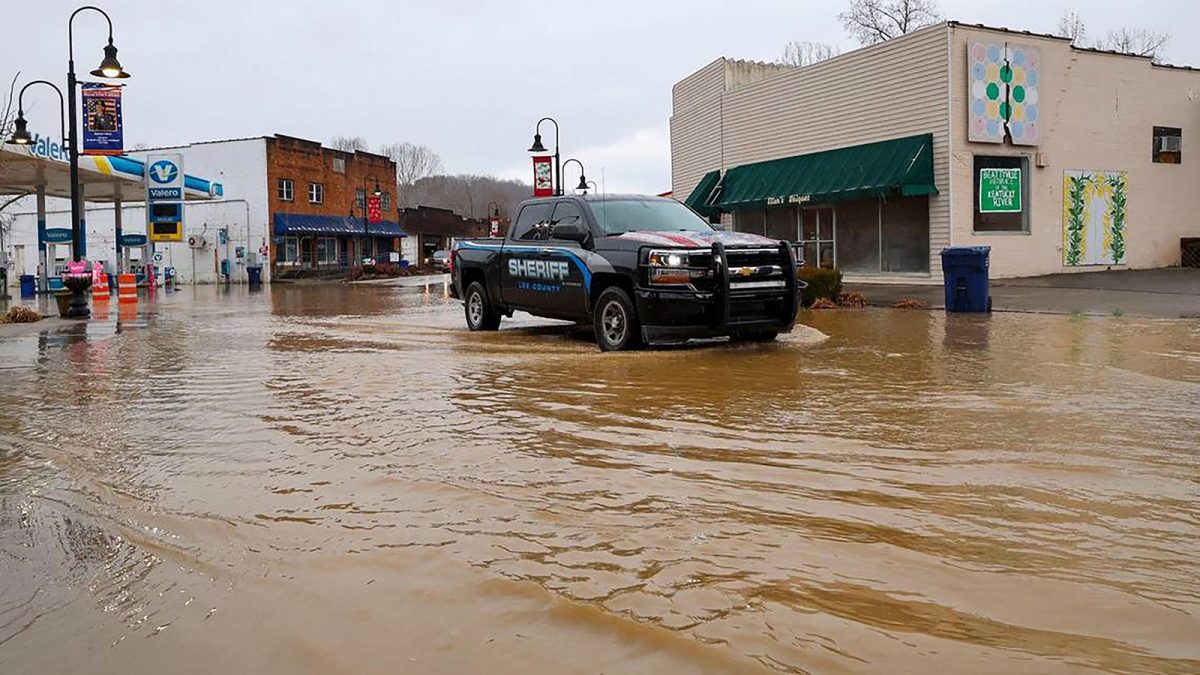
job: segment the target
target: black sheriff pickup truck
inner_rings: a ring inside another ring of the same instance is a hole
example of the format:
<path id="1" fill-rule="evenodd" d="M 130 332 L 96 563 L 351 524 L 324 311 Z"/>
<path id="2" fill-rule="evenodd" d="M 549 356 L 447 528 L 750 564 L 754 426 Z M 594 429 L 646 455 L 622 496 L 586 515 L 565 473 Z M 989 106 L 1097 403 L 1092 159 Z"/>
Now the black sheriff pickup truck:
<path id="1" fill-rule="evenodd" d="M 505 238 L 459 240 L 452 252 L 452 294 L 464 302 L 467 326 L 473 331 L 498 329 L 502 317 L 519 309 L 541 317 L 592 323 L 600 350 L 609 351 L 628 349 L 644 343 L 678 343 L 694 338 L 729 336 L 733 339 L 767 341 L 792 328 L 796 317 L 802 283 L 797 280 L 797 253 L 791 244 L 751 234 L 718 231 L 688 207 L 672 199 L 630 195 L 585 195 L 533 199 L 523 202 Z"/>

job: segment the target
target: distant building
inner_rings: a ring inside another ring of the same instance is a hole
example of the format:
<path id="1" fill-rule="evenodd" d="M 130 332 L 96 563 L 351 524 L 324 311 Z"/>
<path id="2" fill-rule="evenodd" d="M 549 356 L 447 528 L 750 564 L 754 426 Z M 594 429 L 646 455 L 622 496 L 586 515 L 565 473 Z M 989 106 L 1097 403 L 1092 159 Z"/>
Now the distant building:
<path id="1" fill-rule="evenodd" d="M 1200 70 L 1154 64 L 1147 58 L 1076 48 L 1066 38 L 949 22 L 800 68 L 719 58 L 674 86 L 671 125 L 673 193 L 725 227 L 803 242 L 806 264 L 836 266 L 856 276 L 941 279 L 940 251 L 946 246 L 989 245 L 993 276 L 1021 276 L 1112 267 L 1146 268 L 1180 264 L 1180 239 L 1200 233 Z"/>
<path id="2" fill-rule="evenodd" d="M 337 274 L 363 257 L 388 259 L 390 252 L 398 251 L 404 233 L 396 221 L 395 164 L 390 158 L 367 152 L 347 152 L 324 147 L 318 142 L 280 135 L 201 142 L 129 152 L 130 157 L 142 159 L 148 154 L 180 153 L 186 173 L 210 177 L 223 185 L 223 195 L 210 200 L 185 204 L 185 242 L 155 244 L 164 255 L 163 265 L 174 268 L 180 283 L 213 283 L 220 280 L 221 259 L 231 258 L 234 282 L 245 281 L 247 264 L 264 266 L 264 281 L 278 274 Z M 90 206 L 85 214 L 90 259 L 113 260 L 115 242 L 112 206 Z M 36 221 L 31 197 L 8 209 L 17 215 L 13 239 L 22 252 L 23 269 L 33 270 L 36 265 Z M 142 204 L 122 205 L 124 234 L 144 234 L 146 217 Z M 365 223 L 364 192 L 373 193 L 377 182 L 381 193 L 381 223 Z M 69 201 L 49 199 L 49 226 L 69 226 Z M 144 264 L 145 249 L 134 249 L 130 268 L 137 272 Z M 228 234 L 224 243 L 218 234 L 222 229 Z M 191 238 L 199 244 L 191 247 L 186 239 Z"/>
<path id="3" fill-rule="evenodd" d="M 278 135 L 264 139 L 271 218 L 271 260 L 273 275 L 327 271 L 335 273 L 366 258 L 387 260 L 391 252 L 400 252 L 400 240 L 405 234 L 395 219 L 395 162 L 384 156 L 361 151 L 349 152 L 324 147 L 318 142 Z M 377 223 L 366 222 L 366 197 L 373 194 L 377 186 L 380 190 L 382 221 Z"/>
<path id="4" fill-rule="evenodd" d="M 471 219 L 461 216 L 450 210 L 424 206 L 413 208 L 404 208 L 399 211 L 400 225 L 409 237 L 405 242 L 405 258 L 418 265 L 423 265 L 437 250 L 448 250 L 455 239 L 489 236 L 490 221 L 482 219 Z"/>

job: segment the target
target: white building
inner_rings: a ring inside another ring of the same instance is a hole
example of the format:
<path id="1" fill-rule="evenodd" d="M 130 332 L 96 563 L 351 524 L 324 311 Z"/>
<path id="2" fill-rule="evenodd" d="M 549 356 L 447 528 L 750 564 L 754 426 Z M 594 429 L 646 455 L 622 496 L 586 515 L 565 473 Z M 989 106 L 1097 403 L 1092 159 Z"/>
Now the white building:
<path id="1" fill-rule="evenodd" d="M 1200 145 L 1200 70 L 1160 65 L 1147 58 L 1078 48 L 1065 38 L 948 22 L 800 68 L 720 58 L 674 85 L 671 144 L 674 195 L 728 227 L 803 242 L 807 264 L 837 267 L 860 277 L 941 280 L 940 250 L 948 246 L 990 246 L 992 276 L 1009 277 L 1112 268 L 1146 268 L 1181 265 L 1181 240 L 1200 236 Z"/>
<path id="2" fill-rule="evenodd" d="M 232 282 L 244 283 L 247 265 L 262 265 L 265 282 L 270 271 L 262 251 L 268 246 L 268 212 L 265 141 L 262 137 L 211 142 L 130 152 L 127 157 L 141 161 L 149 154 L 177 153 L 183 156 L 183 171 L 190 176 L 204 176 L 221 190 L 206 200 L 184 202 L 184 242 L 154 244 L 155 250 L 163 252 L 162 266 L 174 268 L 178 283 L 215 283 L 221 280 L 221 260 L 233 259 Z M 145 235 L 147 221 L 145 203 L 106 199 L 85 204 L 84 217 L 88 259 L 102 262 L 115 271 L 116 255 L 116 208 L 121 209 L 122 235 Z M 38 225 L 36 196 L 30 195 L 9 206 L 4 212 L 14 218 L 4 244 L 11 259 L 10 282 L 15 283 L 22 274 L 38 275 Z M 47 196 L 45 210 L 47 230 L 70 229 L 70 201 L 61 197 Z M 140 273 L 148 256 L 148 247 L 127 248 L 131 271 Z M 53 247 L 56 260 L 51 260 L 48 274 L 53 277 L 70 256 L 69 245 Z M 84 192 L 88 199 L 94 197 L 90 187 Z M 220 230 L 229 233 L 222 244 Z M 101 172 L 107 161 L 99 159 Z"/>

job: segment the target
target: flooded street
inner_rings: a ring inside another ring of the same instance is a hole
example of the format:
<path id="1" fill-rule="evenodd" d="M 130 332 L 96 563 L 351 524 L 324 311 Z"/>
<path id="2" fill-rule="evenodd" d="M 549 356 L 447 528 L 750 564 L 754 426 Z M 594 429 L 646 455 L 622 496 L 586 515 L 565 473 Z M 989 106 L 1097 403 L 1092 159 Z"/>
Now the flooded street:
<path id="1" fill-rule="evenodd" d="M 525 318 L 492 335 L 466 332 L 459 305 L 436 292 L 331 285 L 278 286 L 257 294 L 201 286 L 165 296 L 135 317 L 110 316 L 67 331 L 0 339 L 0 673 L 99 672 L 415 673 L 1080 672 L 1194 673 L 1200 670 L 1200 321 L 996 313 L 989 317 L 871 309 L 802 315 L 805 327 L 771 345 L 724 344 L 608 355 L 562 326 Z"/>

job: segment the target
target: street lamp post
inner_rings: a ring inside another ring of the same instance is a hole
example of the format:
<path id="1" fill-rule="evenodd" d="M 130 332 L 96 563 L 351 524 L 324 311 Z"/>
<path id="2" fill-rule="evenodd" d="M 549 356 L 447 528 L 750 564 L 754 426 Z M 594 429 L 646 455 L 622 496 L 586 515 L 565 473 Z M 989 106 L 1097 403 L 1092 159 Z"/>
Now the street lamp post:
<path id="1" fill-rule="evenodd" d="M 93 6 L 84 6 L 75 10 L 70 16 L 68 23 L 68 41 L 69 57 L 67 78 L 68 90 L 67 95 L 68 103 L 69 145 L 72 227 L 72 256 L 74 262 L 79 262 L 85 254 L 85 240 L 81 231 L 82 197 L 79 182 L 79 151 L 76 100 L 77 83 L 73 54 L 73 21 L 78 14 L 86 10 L 90 10 L 100 13 L 108 23 L 108 43 L 104 50 L 104 57 L 98 67 L 89 74 L 109 79 L 124 79 L 131 76 L 122 67 L 117 58 L 117 49 L 113 44 L 111 19 L 103 10 Z M 81 286 L 72 289 L 71 308 L 68 315 L 77 318 L 87 318 L 90 314 Z"/>
<path id="2" fill-rule="evenodd" d="M 579 184 L 576 186 L 575 190 L 587 192 L 588 188 L 588 182 L 585 175 L 585 170 L 583 164 L 578 159 L 572 158 L 567 160 L 562 164 L 565 166 L 573 162 L 579 165 L 581 172 Z"/>
<path id="3" fill-rule="evenodd" d="M 535 134 L 533 143 L 527 152 L 547 152 L 541 140 L 540 129 L 541 123 L 548 121 L 553 122 L 555 129 L 555 150 L 554 154 L 556 178 L 554 192 L 555 196 L 560 196 L 563 194 L 559 143 L 559 126 L 557 121 L 550 117 L 542 117 L 535 126 Z"/>
<path id="4" fill-rule="evenodd" d="M 373 196 L 380 197 L 382 193 L 377 176 L 373 174 L 367 174 L 363 179 L 362 183 L 363 187 L 362 192 L 363 197 L 362 206 L 362 210 L 364 225 L 364 238 L 360 253 L 364 252 L 369 241 L 369 214 L 367 200 L 367 184 L 368 180 L 374 180 L 375 184 L 373 192 Z M 354 207 L 352 203 L 350 211 L 350 217 L 354 218 Z M 360 259 L 366 257 L 363 255 L 359 255 Z M 357 194 L 355 200 L 357 203 Z"/>
<path id="5" fill-rule="evenodd" d="M 58 94 L 60 101 L 59 115 L 60 119 L 60 139 L 64 144 L 68 141 L 65 129 L 65 100 L 61 89 L 51 82 L 44 80 L 34 80 L 24 85 L 18 94 L 18 112 L 14 124 L 14 131 L 11 137 L 6 142 L 10 144 L 25 146 L 32 144 L 34 140 L 27 127 L 27 121 L 24 117 L 23 110 L 23 95 L 28 88 L 36 84 L 44 85 L 52 88 Z M 42 237 L 45 237 L 44 199 L 39 198 L 38 233 L 38 257 L 41 281 L 45 285 L 49 262 L 45 258 L 46 245 Z M 44 190 L 39 193 L 44 197 Z"/>
<path id="6" fill-rule="evenodd" d="M 32 135 L 27 131 L 27 121 L 24 117 L 23 110 L 23 95 L 28 88 L 37 84 L 48 86 L 55 90 L 60 99 L 60 134 L 65 143 L 67 139 L 65 128 L 64 113 L 65 101 L 62 91 L 59 87 L 46 80 L 33 80 L 23 86 L 18 94 L 18 112 L 14 124 L 14 133 L 6 142 L 17 145 L 28 145 L 33 143 Z"/>

